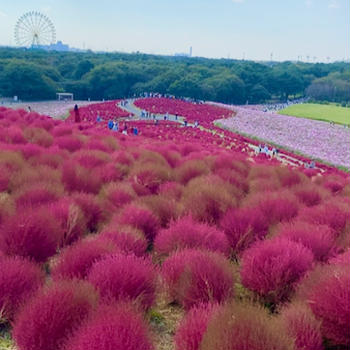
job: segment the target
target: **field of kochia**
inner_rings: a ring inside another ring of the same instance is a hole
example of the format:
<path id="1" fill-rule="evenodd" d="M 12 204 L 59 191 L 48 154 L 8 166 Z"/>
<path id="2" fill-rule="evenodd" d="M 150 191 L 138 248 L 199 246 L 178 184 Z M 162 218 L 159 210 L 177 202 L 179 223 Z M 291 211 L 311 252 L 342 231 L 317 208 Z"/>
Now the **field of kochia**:
<path id="1" fill-rule="evenodd" d="M 278 112 L 281 113 L 280 114 L 312 119 L 325 121 L 337 123 L 342 124 L 350 125 L 350 108 L 342 107 L 334 105 L 335 104 L 326 105 L 310 103 L 304 104 L 298 104 L 290 106 Z"/>
<path id="2" fill-rule="evenodd" d="M 321 164 L 309 169 L 253 153 L 246 144 L 252 141 L 230 132 L 219 135 L 165 121 L 126 121 L 127 113 L 116 106 L 115 102 L 80 108 L 81 123 L 74 123 L 74 113 L 64 122 L 21 110 L 0 109 L 0 339 L 10 339 L 17 350 L 149 350 L 153 349 L 198 350 L 310 350 L 347 349 L 350 345 L 350 216 L 350 181 L 348 174 Z M 174 105 L 191 122 L 196 119 L 207 129 L 215 119 L 231 116 L 232 112 L 218 107 L 164 99 L 143 99 L 134 104 L 153 113 L 176 112 Z M 107 119 L 118 118 L 127 135 L 107 129 Z M 130 127 L 139 127 L 139 136 L 131 135 Z M 103 122 L 95 122 L 97 110 L 103 116 Z"/>

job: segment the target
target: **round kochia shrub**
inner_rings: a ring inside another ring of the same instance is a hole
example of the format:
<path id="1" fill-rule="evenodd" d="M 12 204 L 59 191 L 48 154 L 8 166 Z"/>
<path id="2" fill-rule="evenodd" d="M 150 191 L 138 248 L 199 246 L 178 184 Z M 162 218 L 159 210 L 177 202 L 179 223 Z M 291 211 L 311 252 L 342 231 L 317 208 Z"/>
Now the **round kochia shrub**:
<path id="1" fill-rule="evenodd" d="M 36 264 L 28 260 L 18 257 L 4 257 L 6 256 L 0 258 L 0 311 L 1 319 L 11 320 L 15 314 L 25 301 L 29 299 L 37 290 L 42 285 L 44 278 L 43 272 L 41 270 Z"/>
<path id="2" fill-rule="evenodd" d="M 88 276 L 88 280 L 99 290 L 101 296 L 106 300 L 123 300 L 136 302 L 146 310 L 153 304 L 155 298 L 156 282 L 156 275 L 152 263 L 148 260 L 131 255 L 115 254 L 104 258 L 93 265 Z"/>
<path id="3" fill-rule="evenodd" d="M 52 188 L 52 184 L 47 184 L 37 183 L 25 187 L 25 188 L 19 191 L 15 195 L 16 205 L 18 209 L 24 208 L 30 206 L 34 207 L 35 206 L 47 205 L 53 202 L 58 199 L 59 195 L 60 189 L 56 189 Z"/>
<path id="4" fill-rule="evenodd" d="M 128 226 L 121 226 L 114 229 L 112 224 L 103 230 L 99 235 L 99 239 L 105 240 L 106 239 L 112 241 L 121 252 L 128 254 L 134 254 L 137 256 L 141 256 L 145 255 L 148 245 L 148 243 L 143 233 L 139 230 L 135 228 Z"/>
<path id="5" fill-rule="evenodd" d="M 271 240 L 265 240 L 257 243 L 245 251 L 242 256 L 241 265 L 241 277 L 243 285 L 247 288 L 255 292 L 260 296 L 264 297 L 268 302 L 277 303 L 288 299 L 296 284 L 312 266 L 313 255 L 309 249 L 305 248 L 302 244 L 285 239 L 275 239 Z"/>
<path id="6" fill-rule="evenodd" d="M 224 231 L 229 241 L 231 250 L 234 255 L 239 254 L 247 248 L 254 242 L 265 237 L 268 232 L 268 225 L 263 214 L 258 210 L 251 208 L 240 208 L 228 210 L 221 220 L 220 225 Z"/>
<path id="7" fill-rule="evenodd" d="M 69 159 L 63 163 L 62 170 L 62 182 L 64 185 L 66 190 L 70 192 L 79 191 L 96 194 L 98 193 L 102 185 L 102 179 L 94 173 L 91 177 L 91 170 L 85 168 L 79 165 L 75 162 Z"/>
<path id="8" fill-rule="evenodd" d="M 323 194 L 324 191 L 323 191 L 318 187 L 315 184 L 309 183 L 305 184 L 302 184 L 294 188 L 293 191 L 299 200 L 307 206 L 310 207 L 318 204 L 321 202 Z"/>
<path id="9" fill-rule="evenodd" d="M 161 227 L 168 227 L 170 220 L 175 220 L 179 217 L 180 213 L 180 208 L 179 204 L 175 201 L 162 195 L 157 194 L 157 195 L 144 196 L 140 198 L 137 202 L 146 207 L 158 218 Z"/>
<path id="10" fill-rule="evenodd" d="M 88 317 L 90 313 L 96 306 L 98 299 L 97 295 L 93 287 L 86 282 L 78 281 L 62 281 L 45 288 L 36 295 L 22 310 L 15 319 L 12 335 L 19 350 L 58 350 L 64 348 L 64 343 L 74 330 L 78 328 L 84 319 Z"/>
<path id="11" fill-rule="evenodd" d="M 214 302 L 223 302 L 233 296 L 233 286 L 234 282 L 233 273 L 229 262 L 225 257 L 218 253 L 193 249 L 185 249 L 174 253 L 163 262 L 161 273 L 167 289 L 170 298 L 179 303 L 188 309 L 194 305 L 201 303 Z"/>
<path id="12" fill-rule="evenodd" d="M 331 202 L 327 202 L 316 206 L 308 208 L 305 208 L 300 212 L 299 216 L 301 220 L 318 225 L 327 225 L 331 228 L 339 235 L 342 231 L 350 221 L 349 216 L 349 209 L 337 203 Z"/>
<path id="13" fill-rule="evenodd" d="M 175 339 L 176 350 L 200 350 L 200 346 L 203 336 L 207 329 L 208 324 L 212 315 L 218 308 L 218 304 L 200 304 L 190 309 L 190 310 L 182 320 L 176 332 L 174 341 Z"/>
<path id="14" fill-rule="evenodd" d="M 103 186 L 100 192 L 101 197 L 108 201 L 109 206 L 111 206 L 113 211 L 122 206 L 131 202 L 137 196 L 130 183 L 124 182 L 111 182 Z"/>
<path id="15" fill-rule="evenodd" d="M 71 136 L 64 136 L 58 137 L 55 139 L 55 143 L 57 144 L 59 148 L 68 150 L 69 152 L 73 152 L 78 150 L 82 147 L 82 143 L 78 137 L 69 135 Z"/>
<path id="16" fill-rule="evenodd" d="M 66 350 L 120 350 L 150 350 L 154 349 L 151 342 L 151 338 L 149 330 L 142 316 L 130 305 L 122 303 L 114 305 L 101 305 L 98 309 L 92 316 L 73 336 L 69 342 Z"/>
<path id="17" fill-rule="evenodd" d="M 97 261 L 101 259 L 106 255 L 116 252 L 116 248 L 113 243 L 107 240 L 97 239 L 87 239 L 85 240 L 79 241 L 63 250 L 59 255 L 57 260 L 52 269 L 51 274 L 54 279 L 68 279 L 75 278 L 82 279 L 86 278 L 93 264 Z"/>
<path id="18" fill-rule="evenodd" d="M 154 245 L 155 251 L 160 255 L 167 255 L 173 251 L 186 248 L 203 248 L 212 251 L 217 251 L 228 255 L 229 251 L 229 247 L 227 239 L 224 233 L 216 228 L 205 223 L 196 222 L 191 216 L 187 216 L 171 223 L 168 229 L 164 229 L 159 232 L 155 240 Z"/>
<path id="19" fill-rule="evenodd" d="M 318 225 L 310 224 L 303 222 L 294 222 L 286 225 L 283 225 L 279 231 L 280 236 L 302 244 L 313 252 L 315 259 L 323 261 L 328 258 L 332 248 L 335 243 L 334 234 L 328 226 L 324 225 Z"/>
<path id="20" fill-rule="evenodd" d="M 77 240 L 83 236 L 86 231 L 86 223 L 85 218 L 80 207 L 76 204 L 69 198 L 63 198 L 51 205 L 51 210 L 53 215 L 55 219 L 60 225 L 62 233 L 60 240 L 60 245 L 63 246 L 71 243 Z"/>
<path id="21" fill-rule="evenodd" d="M 136 228 L 140 230 L 144 233 L 146 237 L 149 241 L 153 241 L 154 238 L 159 229 L 160 225 L 158 218 L 148 209 L 142 206 L 134 204 L 129 204 L 123 208 L 120 214 L 114 221 L 122 225 L 128 225 Z"/>
<path id="22" fill-rule="evenodd" d="M 349 326 L 350 322 L 350 269 L 348 263 L 345 265 L 340 264 L 336 265 L 326 266 L 314 271 L 305 281 L 305 289 L 305 297 L 313 313 L 321 322 L 321 330 L 322 334 L 325 338 L 329 339 L 332 344 L 342 346 L 350 346 L 350 340 Z"/>
<path id="23" fill-rule="evenodd" d="M 200 350 L 240 350 L 244 349 L 255 350 L 294 350 L 293 339 L 289 337 L 282 324 L 268 314 L 266 310 L 260 307 L 248 304 L 228 304 L 223 306 L 212 314 L 202 340 Z"/>
<path id="24" fill-rule="evenodd" d="M 314 316 L 308 306 L 302 303 L 291 303 L 281 311 L 280 317 L 282 322 L 290 337 L 294 339 L 295 346 L 295 350 L 305 350 L 309 349 L 316 350 L 323 350 L 321 331 L 320 330 L 320 322 L 316 320 Z"/>
<path id="25" fill-rule="evenodd" d="M 182 201 L 184 206 L 184 212 L 193 216 L 197 220 L 207 222 L 211 224 L 215 224 L 219 222 L 224 213 L 231 208 L 236 207 L 237 203 L 237 198 L 236 198 L 240 191 L 234 186 L 224 181 L 217 176 L 203 176 L 191 180 L 187 185 L 184 190 Z"/>
<path id="26" fill-rule="evenodd" d="M 277 224 L 281 222 L 288 221 L 292 220 L 298 213 L 298 201 L 291 193 L 282 191 L 278 191 L 274 192 L 269 192 L 253 194 L 247 201 L 247 206 L 251 207 L 260 211 L 264 215 L 267 222 L 272 225 Z"/>
<path id="27" fill-rule="evenodd" d="M 18 210 L 15 214 L 7 218 L 0 228 L 0 247 L 7 255 L 17 255 L 33 259 L 38 262 L 44 262 L 46 259 L 55 254 L 58 243 L 62 235 L 62 230 L 56 220 L 52 218 L 52 213 L 48 208 L 40 207 L 42 208 L 32 209 L 30 208 Z"/>
<path id="28" fill-rule="evenodd" d="M 102 208 L 100 203 L 94 195 L 82 192 L 78 192 L 72 194 L 73 201 L 80 207 L 84 215 L 87 227 L 90 231 L 96 231 L 100 222 L 103 218 Z"/>

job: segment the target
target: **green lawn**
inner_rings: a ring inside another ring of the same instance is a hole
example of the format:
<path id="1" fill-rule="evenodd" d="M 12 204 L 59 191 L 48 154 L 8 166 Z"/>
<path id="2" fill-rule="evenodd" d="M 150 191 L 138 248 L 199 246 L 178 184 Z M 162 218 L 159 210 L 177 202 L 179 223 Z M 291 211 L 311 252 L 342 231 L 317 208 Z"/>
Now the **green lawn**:
<path id="1" fill-rule="evenodd" d="M 350 108 L 340 107 L 333 105 L 310 104 L 296 104 L 279 111 L 279 114 L 288 115 L 318 120 L 328 121 L 328 122 L 332 121 L 339 124 L 350 124 Z"/>

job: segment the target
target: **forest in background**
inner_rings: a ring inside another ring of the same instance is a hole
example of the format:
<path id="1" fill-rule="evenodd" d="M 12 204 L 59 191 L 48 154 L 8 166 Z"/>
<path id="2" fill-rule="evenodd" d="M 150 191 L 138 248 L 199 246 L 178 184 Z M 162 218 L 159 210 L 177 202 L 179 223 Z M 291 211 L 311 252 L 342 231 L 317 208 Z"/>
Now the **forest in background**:
<path id="1" fill-rule="evenodd" d="M 97 53 L 49 52 L 41 50 L 30 50 L 10 48 L 0 48 L 0 97 L 17 97 L 22 100 L 43 100 L 54 99 L 56 92 L 73 92 L 75 99 L 97 100 L 126 98 L 146 91 L 173 95 L 177 97 L 188 97 L 200 100 L 208 100 L 236 104 L 274 102 L 305 96 L 317 101 L 341 103 L 345 105 L 350 102 L 350 64 L 343 62 L 328 63 L 282 62 L 256 62 L 243 60 L 221 59 L 214 59 L 190 57 L 161 56 L 138 53 Z"/>

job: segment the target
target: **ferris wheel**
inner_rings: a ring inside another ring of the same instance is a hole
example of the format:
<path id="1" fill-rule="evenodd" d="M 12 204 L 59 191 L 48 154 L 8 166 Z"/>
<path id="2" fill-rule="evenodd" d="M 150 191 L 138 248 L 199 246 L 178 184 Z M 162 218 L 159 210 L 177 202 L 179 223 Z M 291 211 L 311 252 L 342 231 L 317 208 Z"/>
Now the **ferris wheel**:
<path id="1" fill-rule="evenodd" d="M 26 13 L 19 18 L 15 26 L 15 40 L 17 45 L 20 46 L 31 47 L 35 46 L 48 45 L 55 43 L 56 39 L 56 33 L 55 28 L 53 24 L 49 18 L 45 15 L 39 12 L 35 11 L 30 12 Z"/>

